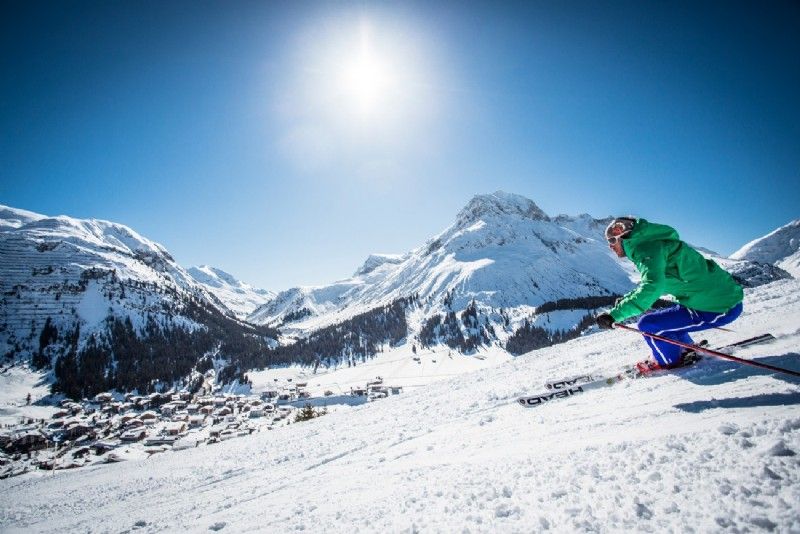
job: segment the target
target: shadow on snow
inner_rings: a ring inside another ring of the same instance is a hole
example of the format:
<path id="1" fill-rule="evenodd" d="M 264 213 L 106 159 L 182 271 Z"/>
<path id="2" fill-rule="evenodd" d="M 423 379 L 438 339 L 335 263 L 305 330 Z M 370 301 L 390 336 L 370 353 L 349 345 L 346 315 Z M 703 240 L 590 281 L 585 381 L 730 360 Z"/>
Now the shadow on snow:
<path id="1" fill-rule="evenodd" d="M 681 375 L 687 380 L 698 385 L 717 385 L 731 382 L 758 375 L 769 375 L 792 384 L 800 384 L 800 379 L 789 375 L 735 362 L 707 357 L 696 367 L 690 367 Z M 780 356 L 772 356 L 760 358 L 753 358 L 752 361 L 797 371 L 800 366 L 800 354 L 794 353 L 788 353 Z"/>
<path id="2" fill-rule="evenodd" d="M 709 386 L 732 382 L 753 376 L 764 375 L 769 375 L 793 385 L 800 385 L 800 378 L 781 373 L 733 362 L 708 358 L 701 367 L 692 368 L 681 374 L 683 378 L 695 384 Z M 708 409 L 776 406 L 800 404 L 800 390 L 792 392 L 763 394 L 746 397 L 738 397 L 677 404 L 676 408 L 688 412 L 697 413 Z M 800 354 L 794 353 L 788 353 L 780 356 L 773 356 L 753 359 L 752 361 L 764 363 L 797 371 L 800 361 Z"/>
<path id="3" fill-rule="evenodd" d="M 800 404 L 800 392 L 792 392 L 794 393 L 764 394 L 747 397 L 719 399 L 678 404 L 675 407 L 685 412 L 698 413 L 706 410 L 718 408 L 736 408 L 759 407 L 776 406 L 795 405 Z"/>

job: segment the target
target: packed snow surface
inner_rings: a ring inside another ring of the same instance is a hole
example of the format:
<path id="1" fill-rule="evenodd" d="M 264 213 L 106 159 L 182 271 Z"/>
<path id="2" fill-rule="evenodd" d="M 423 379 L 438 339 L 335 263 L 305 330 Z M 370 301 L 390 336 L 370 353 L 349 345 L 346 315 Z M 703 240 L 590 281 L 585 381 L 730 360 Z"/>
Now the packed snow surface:
<path id="1" fill-rule="evenodd" d="M 621 330 L 591 335 L 376 402 L 338 410 L 314 420 L 206 447 L 88 469 L 26 475 L 0 481 L 0 530 L 7 532 L 252 532 L 257 531 L 364 532 L 534 532 L 543 531 L 800 532 L 800 386 L 795 378 L 709 358 L 693 367 L 640 380 L 632 380 L 530 409 L 516 405 L 517 396 L 542 392 L 544 381 L 591 371 L 613 371 L 646 355 L 645 345 L 637 336 Z M 800 280 L 784 280 L 746 291 L 745 314 L 731 326 L 737 331 L 706 331 L 712 346 L 771 331 L 778 338 L 772 343 L 738 350 L 738 356 L 800 370 Z"/>

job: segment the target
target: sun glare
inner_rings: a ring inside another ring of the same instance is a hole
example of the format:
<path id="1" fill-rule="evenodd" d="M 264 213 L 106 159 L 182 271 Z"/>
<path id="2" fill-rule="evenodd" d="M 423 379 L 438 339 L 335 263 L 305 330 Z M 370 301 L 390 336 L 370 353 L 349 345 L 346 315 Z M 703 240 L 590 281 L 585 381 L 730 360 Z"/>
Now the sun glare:
<path id="1" fill-rule="evenodd" d="M 388 79 L 386 68 L 376 57 L 367 50 L 362 50 L 358 57 L 354 60 L 346 70 L 344 83 L 346 92 L 355 99 L 355 102 L 363 112 L 373 111 L 381 98 L 387 91 Z"/>
<path id="2" fill-rule="evenodd" d="M 320 20 L 298 35 L 296 53 L 290 58 L 296 67 L 295 76 L 287 77 L 275 109 L 292 125 L 283 139 L 284 150 L 302 165 L 323 166 L 325 162 L 359 150 L 397 149 L 422 143 L 434 129 L 429 127 L 441 109 L 432 90 L 437 82 L 428 66 L 429 61 L 435 59 L 420 26 L 393 20 L 347 17 Z"/>
<path id="3" fill-rule="evenodd" d="M 345 94 L 363 115 L 371 114 L 377 112 L 381 106 L 386 106 L 391 88 L 390 69 L 387 59 L 379 54 L 371 40 L 370 31 L 366 25 L 362 25 L 360 30 L 358 51 L 353 51 L 355 56 L 345 64 L 342 80 L 343 90 Z"/>

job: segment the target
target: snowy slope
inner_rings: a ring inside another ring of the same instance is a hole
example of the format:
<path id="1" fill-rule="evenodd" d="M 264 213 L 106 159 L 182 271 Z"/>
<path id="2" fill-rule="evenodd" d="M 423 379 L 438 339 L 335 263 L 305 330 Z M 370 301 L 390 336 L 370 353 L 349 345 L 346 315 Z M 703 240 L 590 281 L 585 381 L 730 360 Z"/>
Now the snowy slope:
<path id="1" fill-rule="evenodd" d="M 760 238 L 753 240 L 731 255 L 731 259 L 743 259 L 761 263 L 774 264 L 790 273 L 796 278 L 800 277 L 800 218 Z"/>
<path id="2" fill-rule="evenodd" d="M 30 475 L 0 481 L 0 529 L 5 532 L 170 531 L 209 532 L 295 531 L 488 532 L 575 531 L 612 532 L 720 532 L 800 532 L 800 469 L 800 390 L 797 380 L 726 362 L 706 360 L 692 368 L 647 379 L 631 381 L 535 409 L 524 409 L 512 403 L 516 396 L 541 390 L 545 379 L 602 369 L 610 371 L 645 355 L 646 348 L 638 336 L 613 330 L 589 336 L 379 402 L 341 410 L 318 419 L 215 445 L 86 470 Z M 737 332 L 709 331 L 706 336 L 715 345 L 769 331 L 778 337 L 772 344 L 741 349 L 736 355 L 800 370 L 800 330 L 800 280 L 784 280 L 746 291 L 745 314 L 732 326 Z"/>
<path id="3" fill-rule="evenodd" d="M 205 287 L 209 292 L 213 294 L 240 319 L 244 319 L 257 308 L 275 297 L 275 293 L 264 289 L 256 288 L 237 279 L 232 275 L 220 269 L 204 265 L 191 267 L 186 270 L 194 279 Z"/>
<path id="4" fill-rule="evenodd" d="M 791 274 L 796 278 L 800 278 L 800 249 L 798 251 L 786 257 L 778 263 L 778 266 Z"/>
<path id="5" fill-rule="evenodd" d="M 42 374 L 33 372 L 26 366 L 15 366 L 1 370 L 0 373 L 0 426 L 11 426 L 18 425 L 22 419 L 48 419 L 59 409 L 55 406 L 36 402 L 50 395 L 49 383 L 42 379 Z M 30 394 L 30 404 L 26 399 Z"/>

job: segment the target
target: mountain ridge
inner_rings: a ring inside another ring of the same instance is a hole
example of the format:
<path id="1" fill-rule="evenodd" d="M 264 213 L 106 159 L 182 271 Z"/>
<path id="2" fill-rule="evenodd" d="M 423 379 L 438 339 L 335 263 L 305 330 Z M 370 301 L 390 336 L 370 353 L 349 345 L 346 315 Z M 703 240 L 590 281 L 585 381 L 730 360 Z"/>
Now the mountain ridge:
<path id="1" fill-rule="evenodd" d="M 231 274 L 221 269 L 205 265 L 187 267 L 187 273 L 196 281 L 201 284 L 221 301 L 240 319 L 244 319 L 257 308 L 275 297 L 275 293 L 265 289 L 260 289 L 241 281 Z"/>
<path id="2" fill-rule="evenodd" d="M 243 380 L 246 370 L 293 360 L 316 365 L 323 359 L 335 365 L 357 353 L 365 360 L 387 343 L 443 344 L 467 353 L 489 344 L 504 344 L 524 326 L 536 343 L 566 339 L 577 334 L 597 306 L 632 288 L 638 275 L 630 262 L 620 262 L 607 248 L 602 232 L 609 219 L 596 219 L 588 214 L 548 216 L 529 198 L 497 191 L 488 195 L 476 195 L 456 216 L 454 223 L 405 254 L 371 254 L 349 278 L 324 286 L 290 288 L 275 294 L 246 285 L 221 269 L 205 266 L 183 269 L 161 245 L 120 224 L 107 221 L 46 216 L 0 205 L 0 350 L 7 360 L 31 359 L 39 367 L 52 370 L 56 381 L 73 381 L 94 369 L 99 376 L 85 379 L 94 388 L 114 387 L 149 389 L 165 377 L 172 381 L 213 369 L 220 381 Z M 717 257 L 705 251 L 746 285 L 760 285 L 789 275 L 773 265 Z M 119 376 L 119 353 L 129 359 L 128 376 Z M 276 351 L 279 335 L 284 345 L 306 338 L 304 343 Z M 255 299 L 268 299 L 242 320 Z M 161 362 L 141 366 L 142 353 Z M 176 356 L 182 363 L 176 367 L 162 363 Z M 133 341 L 140 344 L 137 355 L 128 351 Z M 397 324 L 407 329 L 405 337 L 398 333 Z M 380 329 L 392 323 L 391 335 Z"/>
<path id="3" fill-rule="evenodd" d="M 254 312 L 248 319 L 259 324 L 281 325 L 284 317 L 306 310 L 307 320 L 327 314 L 336 314 L 348 307 L 361 307 L 408 295 L 416 295 L 431 308 L 440 307 L 446 296 L 453 300 L 452 309 L 465 309 L 473 300 L 486 307 L 530 307 L 553 300 L 620 293 L 632 288 L 633 269 L 619 266 L 602 238 L 602 230 L 609 219 L 595 219 L 588 215 L 550 217 L 531 200 L 519 195 L 499 191 L 492 194 L 476 195 L 457 214 L 454 223 L 409 252 L 391 255 L 391 261 L 377 261 L 371 255 L 352 277 L 326 286 L 298 287 L 279 292 L 274 300 Z"/>
<path id="4" fill-rule="evenodd" d="M 50 217 L 3 206 L 0 210 L 0 327 L 0 351 L 7 361 L 30 361 L 37 367 L 48 371 L 55 390 L 74 396 L 88 394 L 109 388 L 149 390 L 158 382 L 185 381 L 199 367 L 206 369 L 211 365 L 224 377 L 235 379 L 242 371 L 234 362 L 243 356 L 246 335 L 253 336 L 253 344 L 266 343 L 265 336 L 278 334 L 239 321 L 219 299 L 191 277 L 161 245 L 142 236 L 125 225 L 95 219 L 76 219 L 65 216 Z M 217 362 L 198 363 L 211 354 L 218 354 Z"/>

